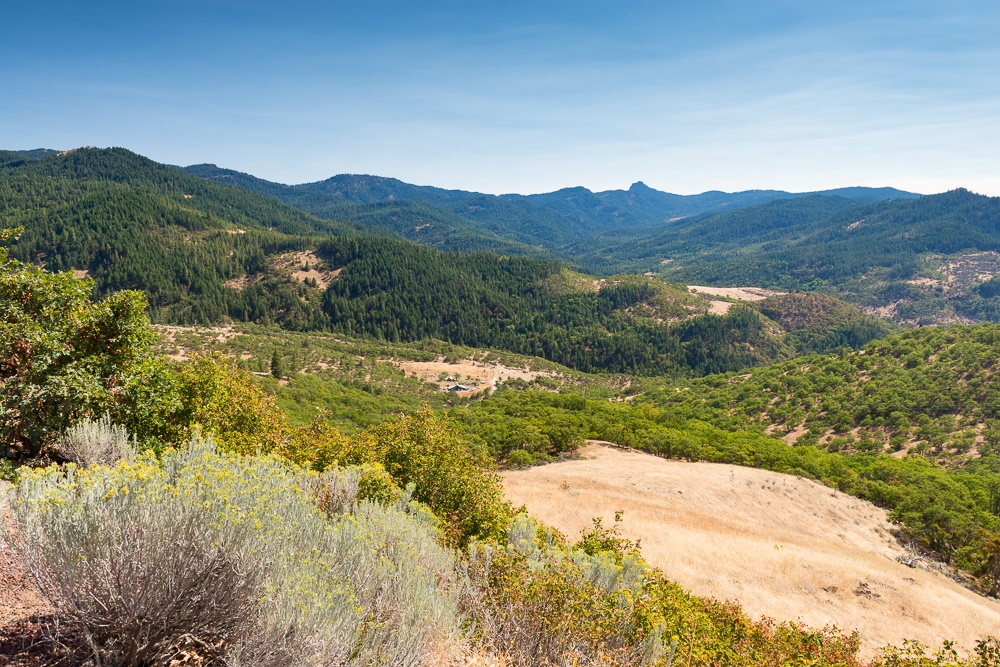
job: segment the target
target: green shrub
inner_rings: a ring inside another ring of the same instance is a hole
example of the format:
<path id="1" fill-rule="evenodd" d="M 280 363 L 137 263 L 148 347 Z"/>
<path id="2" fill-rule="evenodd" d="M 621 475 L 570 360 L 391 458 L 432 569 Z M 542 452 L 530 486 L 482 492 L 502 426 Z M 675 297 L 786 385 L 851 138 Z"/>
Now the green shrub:
<path id="1" fill-rule="evenodd" d="M 180 366 L 178 381 L 178 392 L 182 406 L 176 417 L 176 422 L 184 434 L 195 428 L 213 437 L 221 451 L 242 454 L 269 453 L 281 445 L 286 427 L 286 417 L 275 405 L 273 397 L 263 391 L 253 377 L 237 368 L 232 360 L 219 354 L 195 356 L 192 360 Z"/>
<path id="2" fill-rule="evenodd" d="M 5 458 L 0 458 L 0 480 L 11 482 L 16 482 L 17 478 L 17 470 L 12 461 Z"/>
<path id="3" fill-rule="evenodd" d="M 407 416 L 372 427 L 357 437 L 361 449 L 376 452 L 378 457 L 374 462 L 380 463 L 399 486 L 415 485 L 414 498 L 430 507 L 445 523 L 454 542 L 465 544 L 473 537 L 487 539 L 502 536 L 511 515 L 509 505 L 504 501 L 502 485 L 489 459 L 472 452 L 446 420 L 436 417 L 427 409 L 416 415 Z"/>
<path id="4" fill-rule="evenodd" d="M 506 462 L 509 467 L 514 468 L 526 467 L 531 465 L 535 462 L 535 458 L 528 452 L 522 449 L 514 449 L 507 455 Z"/>
<path id="5" fill-rule="evenodd" d="M 462 440 L 458 430 L 426 409 L 416 415 L 404 416 L 372 427 L 358 435 L 347 437 L 330 425 L 319 422 L 293 431 L 275 451 L 292 462 L 321 471 L 333 466 L 365 466 L 361 484 L 364 493 L 375 499 L 388 497 L 400 489 L 413 484 L 413 498 L 427 505 L 443 521 L 451 544 L 466 544 L 471 538 L 492 539 L 503 535 L 511 513 L 509 506 L 503 499 L 503 490 L 492 461 L 471 451 Z"/>

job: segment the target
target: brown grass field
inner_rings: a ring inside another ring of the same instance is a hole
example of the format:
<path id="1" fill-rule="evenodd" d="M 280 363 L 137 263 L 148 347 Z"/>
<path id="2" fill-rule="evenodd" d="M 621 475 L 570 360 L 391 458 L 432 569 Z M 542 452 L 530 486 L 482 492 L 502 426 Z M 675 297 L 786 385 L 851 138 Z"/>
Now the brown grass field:
<path id="1" fill-rule="evenodd" d="M 832 626 L 860 632 L 866 658 L 878 647 L 912 638 L 937 647 L 945 639 L 955 640 L 963 650 L 970 650 L 977 639 L 1000 630 L 1000 604 L 971 592 L 937 571 L 908 567 L 893 560 L 906 550 L 891 534 L 887 513 L 870 504 L 802 478 L 737 466 L 673 461 L 592 443 L 580 451 L 583 458 L 504 474 L 507 498 L 517 506 L 524 505 L 535 517 L 574 538 L 598 515 L 609 525 L 618 509 L 624 511 L 623 533 L 640 541 L 645 560 L 697 595 L 738 601 L 752 616 L 799 621 L 814 627 Z"/>

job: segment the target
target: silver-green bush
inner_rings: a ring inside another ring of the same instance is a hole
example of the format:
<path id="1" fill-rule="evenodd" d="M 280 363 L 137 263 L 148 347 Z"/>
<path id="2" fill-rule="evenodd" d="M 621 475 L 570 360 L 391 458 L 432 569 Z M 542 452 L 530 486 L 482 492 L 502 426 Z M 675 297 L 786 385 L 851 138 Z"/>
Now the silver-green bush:
<path id="1" fill-rule="evenodd" d="M 112 467 L 97 465 L 84 469 L 54 467 L 24 473 L 11 504 L 18 529 L 16 545 L 57 614 L 63 633 L 103 665 L 164 664 L 180 651 L 193 652 L 212 663 L 236 666 L 377 665 L 411 667 L 458 646 L 460 624 L 453 555 L 435 542 L 433 527 L 401 501 L 393 507 L 353 502 L 350 496 L 357 479 L 348 470 L 325 473 L 326 478 L 289 470 L 280 460 L 269 457 L 231 457 L 215 453 L 209 442 L 196 441 L 184 452 L 168 452 L 159 463 L 148 454 Z M 340 505 L 322 513 L 313 501 L 312 486 L 336 489 Z"/>
<path id="2" fill-rule="evenodd" d="M 55 452 L 61 457 L 80 466 L 87 466 L 95 464 L 112 465 L 123 459 L 130 459 L 136 454 L 129 440 L 126 428 L 112 423 L 110 416 L 106 415 L 97 421 L 85 418 L 65 431 L 61 438 L 54 447 Z"/>

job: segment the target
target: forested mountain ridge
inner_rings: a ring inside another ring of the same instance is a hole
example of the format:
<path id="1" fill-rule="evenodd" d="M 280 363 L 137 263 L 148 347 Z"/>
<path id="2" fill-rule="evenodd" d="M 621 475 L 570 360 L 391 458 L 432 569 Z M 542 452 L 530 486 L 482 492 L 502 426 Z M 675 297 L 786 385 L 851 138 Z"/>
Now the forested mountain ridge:
<path id="1" fill-rule="evenodd" d="M 663 227 L 685 217 L 749 206 L 769 201 L 804 197 L 814 193 L 793 193 L 771 190 L 760 190 L 732 193 L 714 191 L 688 196 L 657 191 L 640 182 L 633 184 L 628 191 L 616 190 L 595 193 L 581 186 L 538 195 L 494 195 L 408 184 L 397 179 L 367 175 L 342 174 L 322 181 L 291 186 L 266 181 L 247 174 L 207 164 L 184 167 L 187 172 L 274 196 L 305 211 L 322 217 L 351 219 L 352 209 L 346 205 L 398 204 L 405 201 L 420 202 L 439 211 L 446 211 L 472 221 L 478 231 L 521 243 L 562 252 L 574 243 L 590 250 L 589 240 L 598 234 L 618 232 L 628 234 L 646 227 Z M 920 196 L 890 188 L 843 188 L 822 193 L 851 199 L 856 204 L 893 198 L 911 198 Z M 368 224 L 380 225 L 377 216 L 370 216 Z M 383 226 L 393 227 L 388 220 Z"/>
<path id="2" fill-rule="evenodd" d="M 551 193 L 523 196 L 505 194 L 505 198 L 517 198 L 558 211 L 569 219 L 590 222 L 594 230 L 607 232 L 665 225 L 687 217 L 748 207 L 774 201 L 819 195 L 835 196 L 862 202 L 915 198 L 919 195 L 890 188 L 845 188 L 813 193 L 793 193 L 776 190 L 754 190 L 730 193 L 718 191 L 710 191 L 695 195 L 678 195 L 653 189 L 641 182 L 634 183 L 628 190 L 616 190 L 593 192 L 581 187 L 565 189 Z"/>
<path id="3" fill-rule="evenodd" d="M 797 349 L 814 350 L 861 344 L 888 331 L 871 318 L 837 317 L 805 336 L 808 326 L 783 327 L 754 308 L 735 306 L 726 315 L 708 315 L 708 299 L 688 294 L 685 288 L 642 276 L 620 276 L 603 281 L 582 276 L 560 281 L 567 271 L 554 261 L 486 253 L 460 254 L 367 234 L 364 225 L 321 220 L 264 195 L 203 179 L 121 149 L 84 149 L 29 159 L 9 154 L 0 163 L 0 202 L 6 224 L 25 228 L 11 248 L 12 258 L 38 263 L 52 270 L 74 270 L 93 279 L 99 295 L 127 288 L 145 291 L 153 318 L 158 322 L 212 324 L 231 320 L 278 324 L 288 329 L 333 331 L 397 341 L 437 338 L 458 344 L 536 355 L 583 370 L 687 375 L 732 370 L 790 358 Z M 411 201 L 399 204 L 411 207 L 425 206 Z"/>
<path id="4" fill-rule="evenodd" d="M 961 189 L 918 199 L 889 201 L 856 206 L 849 200 L 824 196 L 773 202 L 756 207 L 682 220 L 670 228 L 625 240 L 608 237 L 606 247 L 590 252 L 579 246 L 572 254 L 581 265 L 597 271 L 658 271 L 670 280 L 719 285 L 758 285 L 768 288 L 825 291 L 906 325 L 952 322 L 1000 321 L 1000 307 L 991 278 L 1000 272 L 1000 200 Z"/>
<path id="5" fill-rule="evenodd" d="M 373 228 L 389 229 L 408 239 L 449 250 L 499 249 L 520 254 L 543 254 L 540 248 L 555 250 L 579 239 L 587 230 L 577 225 L 568 223 L 556 212 L 524 202 L 509 202 L 491 195 L 407 184 L 396 179 L 365 175 L 342 175 L 318 182 L 292 186 L 270 182 L 239 172 L 202 164 L 183 168 L 191 174 L 277 197 L 287 204 L 323 218 L 362 221 Z"/>
<path id="6" fill-rule="evenodd" d="M 281 186 L 235 172 L 202 165 L 189 168 L 193 173 L 274 194 L 290 204 L 323 217 L 353 220 L 440 248 L 465 250 L 482 249 L 538 255 L 544 247 L 579 267 L 600 274 L 655 271 L 672 281 L 717 285 L 753 285 L 784 290 L 824 291 L 901 324 L 1000 321 L 1000 284 L 989 281 L 1000 272 L 1000 230 L 995 200 L 962 190 L 925 197 L 890 188 L 850 188 L 795 194 L 781 191 L 711 192 L 686 197 L 660 192 L 638 182 L 626 191 L 591 192 L 582 186 L 538 195 L 489 195 L 406 184 L 395 179 L 349 174 L 298 186 Z"/>
<path id="7" fill-rule="evenodd" d="M 30 158 L 7 152 L 0 155 L 0 213 L 5 227 L 23 227 L 24 231 L 10 249 L 11 258 L 38 263 L 53 271 L 75 270 L 92 278 L 100 295 L 127 288 L 143 289 L 148 297 L 153 318 L 160 321 L 209 322 L 224 318 L 293 322 L 303 320 L 300 286 L 287 281 L 263 281 L 240 292 L 226 287 L 226 281 L 267 270 L 269 257 L 306 249 L 309 235 L 358 233 L 356 225 L 317 219 L 271 198 L 203 180 L 122 149 L 82 149 Z"/>

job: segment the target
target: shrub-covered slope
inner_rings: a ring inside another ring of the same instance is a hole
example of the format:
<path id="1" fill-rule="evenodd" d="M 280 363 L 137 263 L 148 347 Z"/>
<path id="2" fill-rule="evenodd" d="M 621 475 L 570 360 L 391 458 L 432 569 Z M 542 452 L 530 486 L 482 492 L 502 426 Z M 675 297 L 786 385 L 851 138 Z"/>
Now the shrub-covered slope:
<path id="1" fill-rule="evenodd" d="M 1000 380 L 994 367 L 1000 355 L 1000 326 L 980 325 L 971 327 L 919 328 L 873 342 L 860 351 L 830 356 L 809 356 L 735 377 L 696 380 L 679 391 L 670 389 L 649 398 L 680 413 L 725 425 L 758 424 L 783 436 L 790 442 L 818 444 L 832 450 L 916 452 L 935 458 L 961 460 L 993 453 L 1000 440 Z"/>

